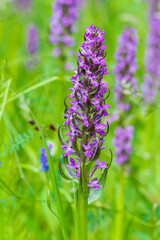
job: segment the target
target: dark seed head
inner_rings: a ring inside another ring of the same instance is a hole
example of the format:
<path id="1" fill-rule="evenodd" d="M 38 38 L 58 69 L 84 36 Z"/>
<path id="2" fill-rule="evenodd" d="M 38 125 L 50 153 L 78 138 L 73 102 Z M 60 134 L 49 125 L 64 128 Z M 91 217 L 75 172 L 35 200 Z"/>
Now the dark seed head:
<path id="1" fill-rule="evenodd" d="M 35 130 L 38 131 L 39 131 L 39 129 L 36 125 Z"/>
<path id="2" fill-rule="evenodd" d="M 54 125 L 52 124 L 50 124 L 49 128 L 54 131 L 56 131 L 56 129 Z"/>
<path id="3" fill-rule="evenodd" d="M 32 125 L 36 124 L 35 123 L 35 121 L 33 120 L 29 120 L 28 123 Z"/>

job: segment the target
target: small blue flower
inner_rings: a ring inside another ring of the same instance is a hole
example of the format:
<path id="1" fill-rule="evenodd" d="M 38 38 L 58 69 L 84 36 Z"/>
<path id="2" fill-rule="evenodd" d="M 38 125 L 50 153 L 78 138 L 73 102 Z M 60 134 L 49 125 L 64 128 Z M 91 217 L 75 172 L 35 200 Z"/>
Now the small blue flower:
<path id="1" fill-rule="evenodd" d="M 46 173 L 49 169 L 49 166 L 47 158 L 47 154 L 46 153 L 45 148 L 41 148 L 40 151 L 41 151 L 40 160 L 40 164 L 41 166 L 40 171 L 45 171 Z M 47 142 L 47 145 L 51 155 L 52 156 L 51 152 L 52 148 L 52 144 L 49 142 Z"/>

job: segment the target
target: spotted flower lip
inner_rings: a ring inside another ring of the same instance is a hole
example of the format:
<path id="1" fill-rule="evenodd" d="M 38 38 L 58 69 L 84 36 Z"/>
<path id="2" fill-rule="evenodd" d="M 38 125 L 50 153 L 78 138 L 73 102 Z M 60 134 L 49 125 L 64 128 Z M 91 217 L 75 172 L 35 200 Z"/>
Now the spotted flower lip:
<path id="1" fill-rule="evenodd" d="M 116 82 L 114 90 L 117 105 L 117 109 L 120 110 L 128 111 L 130 107 L 130 105 L 126 103 L 126 92 L 132 94 L 130 93 L 136 94 L 137 88 L 137 81 L 134 75 L 138 67 L 137 65 L 136 58 L 136 54 L 138 39 L 137 33 L 135 29 L 134 28 L 130 28 L 126 26 L 121 36 L 119 37 L 117 50 L 115 54 L 116 64 L 114 69 L 114 73 L 116 78 Z"/>
<path id="2" fill-rule="evenodd" d="M 88 188 L 91 189 L 97 190 L 101 187 L 96 178 L 91 181 L 89 179 L 93 178 L 95 171 L 99 169 L 102 171 L 108 168 L 106 161 L 99 162 L 99 157 L 101 152 L 105 147 L 103 146 L 104 138 L 108 132 L 109 125 L 103 121 L 103 117 L 109 116 L 108 111 L 111 105 L 107 104 L 108 92 L 108 83 L 102 82 L 103 76 L 108 74 L 107 67 L 105 60 L 105 53 L 106 45 L 102 45 L 105 41 L 103 37 L 105 33 L 92 24 L 90 27 L 86 27 L 86 31 L 84 34 L 84 41 L 80 47 L 77 59 L 77 69 L 73 71 L 75 73 L 71 80 L 73 86 L 69 88 L 71 92 L 65 100 L 65 111 L 64 115 L 65 119 L 64 126 L 67 131 L 66 135 L 69 139 L 68 143 L 63 141 L 59 135 L 62 144 L 61 149 L 64 149 L 64 158 L 71 159 L 65 165 L 68 169 L 81 176 L 81 167 L 83 164 L 88 166 L 92 162 L 94 166 L 89 170 L 87 178 L 88 184 Z M 73 155 L 76 159 L 72 159 L 71 155 Z M 76 160 L 78 158 L 80 162 Z"/>
<path id="3" fill-rule="evenodd" d="M 98 190 L 103 186 L 100 186 L 97 180 L 97 178 L 95 178 L 91 181 L 89 181 L 88 186 L 91 190 L 93 187 L 93 190 Z"/>

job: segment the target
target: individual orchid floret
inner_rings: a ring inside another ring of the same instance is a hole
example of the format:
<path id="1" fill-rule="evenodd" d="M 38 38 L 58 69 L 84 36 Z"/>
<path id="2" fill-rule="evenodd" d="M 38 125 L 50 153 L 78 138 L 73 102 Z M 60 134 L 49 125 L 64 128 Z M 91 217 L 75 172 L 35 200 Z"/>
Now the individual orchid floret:
<path id="1" fill-rule="evenodd" d="M 131 105 L 126 103 L 126 96 L 131 93 L 135 94 L 137 89 L 137 81 L 135 77 L 134 76 L 137 69 L 136 54 L 138 39 L 136 30 L 133 28 L 125 27 L 125 28 L 121 36 L 119 37 L 117 50 L 115 56 L 116 61 L 116 65 L 114 69 L 114 73 L 116 77 L 115 94 L 116 101 L 117 105 L 117 109 L 120 110 L 128 111 Z"/>
<path id="2" fill-rule="evenodd" d="M 70 163 L 66 164 L 66 167 L 75 171 L 77 177 L 80 177 L 80 159 L 77 160 L 79 161 L 75 161 L 71 156 L 70 158 Z"/>
<path id="3" fill-rule="evenodd" d="M 59 132 L 59 138 L 62 144 L 61 148 L 64 152 L 63 156 L 65 165 L 69 175 L 75 178 L 79 177 L 79 179 L 85 177 L 86 181 L 86 185 L 89 190 L 97 190 L 101 187 L 98 179 L 94 177 L 95 172 L 98 171 L 102 174 L 106 174 L 108 169 L 108 164 L 104 161 L 99 162 L 100 153 L 105 147 L 103 146 L 104 138 L 107 134 L 109 129 L 108 123 L 104 122 L 103 117 L 109 116 L 108 109 L 111 106 L 105 102 L 109 95 L 107 90 L 108 84 L 103 82 L 103 76 L 108 74 L 107 67 L 105 60 L 105 53 L 106 45 L 102 45 L 105 41 L 103 37 L 105 33 L 92 24 L 90 27 L 86 27 L 86 31 L 84 35 L 84 41 L 80 47 L 77 60 L 77 70 L 74 70 L 75 74 L 71 79 L 73 86 L 69 89 L 72 91 L 65 100 L 65 113 L 64 115 L 65 119 L 64 126 L 67 131 L 66 136 L 69 137 L 68 143 L 64 142 L 61 137 Z M 60 170 L 63 176 L 65 175 L 59 162 Z M 69 99 L 68 104 L 66 103 L 66 99 Z"/>
<path id="4" fill-rule="evenodd" d="M 97 170 L 98 168 L 102 171 L 104 168 L 108 168 L 108 166 L 107 166 L 105 161 L 103 161 L 99 162 L 99 159 L 95 161 Z"/>
<path id="5" fill-rule="evenodd" d="M 121 165 L 129 161 L 129 158 L 132 151 L 131 144 L 131 142 L 130 142 L 133 137 L 133 130 L 134 130 L 133 126 L 130 126 L 128 125 L 123 128 L 120 126 L 117 127 L 115 131 L 115 137 L 113 141 L 115 149 L 116 157 L 115 161 L 116 161 L 117 164 Z"/>
<path id="6" fill-rule="evenodd" d="M 93 190 L 98 190 L 103 186 L 100 186 L 97 180 L 97 178 L 95 178 L 91 181 L 89 181 L 88 186 L 90 190 L 93 188 Z"/>
<path id="7" fill-rule="evenodd" d="M 68 47 L 74 45 L 74 41 L 72 37 L 71 36 L 72 34 L 75 30 L 75 23 L 78 16 L 78 10 L 79 0 L 56 0 L 53 4 L 53 15 L 50 20 L 50 41 L 55 47 L 53 51 L 54 55 L 64 57 L 64 47 Z M 66 66 L 69 67 L 69 65 Z"/>
<path id="8" fill-rule="evenodd" d="M 160 90 L 160 67 L 159 69 L 160 63 L 160 16 L 155 12 L 153 12 L 149 19 L 150 23 L 148 36 L 147 39 L 147 44 L 145 62 L 146 73 L 144 77 L 144 81 L 142 85 L 142 94 L 144 101 L 148 103 L 153 104 L 155 98 L 159 88 Z"/>
<path id="9" fill-rule="evenodd" d="M 49 169 L 49 166 L 47 158 L 47 156 L 45 148 L 41 148 L 40 151 L 41 152 L 40 159 L 40 164 L 41 168 L 40 166 L 40 171 L 45 171 L 46 173 Z M 47 142 L 47 146 L 52 157 L 52 147 L 53 147 L 51 143 L 49 142 Z"/>

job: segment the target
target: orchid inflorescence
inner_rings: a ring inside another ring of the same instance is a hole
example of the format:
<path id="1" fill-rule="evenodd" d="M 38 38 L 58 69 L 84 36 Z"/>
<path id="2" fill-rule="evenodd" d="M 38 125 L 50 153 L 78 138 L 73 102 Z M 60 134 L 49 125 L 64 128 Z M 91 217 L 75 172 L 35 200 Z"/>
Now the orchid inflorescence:
<path id="1" fill-rule="evenodd" d="M 31 6 L 31 2 L 33 1 L 30 0 L 10 0 L 12 3 L 13 1 L 13 3 L 17 9 L 28 10 L 29 10 Z"/>
<path id="2" fill-rule="evenodd" d="M 145 62 L 146 73 L 144 77 L 144 81 L 142 85 L 142 94 L 144 101 L 148 103 L 153 104 L 154 101 L 157 95 L 158 89 L 160 89 L 160 40 L 160 16 L 155 12 L 157 11 L 152 11 L 152 13 L 150 17 L 149 30 L 148 36 L 147 39 L 147 44 Z M 159 9 L 158 8 L 158 1 L 157 1 L 154 7 L 155 10 Z"/>
<path id="3" fill-rule="evenodd" d="M 32 56 L 36 54 L 37 52 L 39 41 L 38 31 L 36 26 L 33 24 L 32 24 L 28 26 L 27 33 L 27 49 L 30 55 L 32 55 Z"/>
<path id="4" fill-rule="evenodd" d="M 121 36 L 119 37 L 117 50 L 115 56 L 116 61 L 116 65 L 114 69 L 114 73 L 116 77 L 116 84 L 114 89 L 115 91 L 115 95 L 117 106 L 117 110 L 123 112 L 123 117 L 121 120 L 121 114 L 119 117 L 119 125 L 115 131 L 115 137 L 113 141 L 115 148 L 116 157 L 115 159 L 116 163 L 120 164 L 124 164 L 128 162 L 130 155 L 132 151 L 131 144 L 131 140 L 133 136 L 134 127 L 129 125 L 125 126 L 124 119 L 125 115 L 127 115 L 131 108 L 131 105 L 129 101 L 129 96 L 133 93 L 136 97 L 137 91 L 137 81 L 134 75 L 137 69 L 136 52 L 138 40 L 137 31 L 133 28 L 125 27 L 125 28 Z"/>
<path id="5" fill-rule="evenodd" d="M 56 0 L 53 4 L 53 15 L 50 20 L 50 42 L 56 46 L 56 48 L 54 48 L 53 52 L 55 56 L 62 56 L 64 47 L 68 47 L 73 45 L 74 44 L 74 40 L 71 36 L 71 34 L 75 31 L 75 27 L 74 25 L 76 20 L 78 16 L 78 8 L 79 0 Z"/>
<path id="6" fill-rule="evenodd" d="M 37 59 L 36 55 L 38 51 L 39 41 L 39 37 L 38 30 L 35 24 L 30 24 L 27 29 L 27 50 L 30 55 L 32 59 L 27 63 L 27 66 L 30 68 L 32 68 L 33 64 L 37 63 Z"/>
<path id="7" fill-rule="evenodd" d="M 115 148 L 116 159 L 115 157 L 115 162 L 120 165 L 126 163 L 129 159 L 129 157 L 132 151 L 131 142 L 130 142 L 133 136 L 133 132 L 134 128 L 135 127 L 131 126 L 128 125 L 124 127 L 124 128 L 120 126 L 117 127 L 115 131 L 115 135 L 116 135 L 113 141 L 114 145 L 116 149 Z"/>
<path id="8" fill-rule="evenodd" d="M 132 93 L 136 95 L 137 87 L 137 81 L 134 75 L 137 69 L 136 55 L 137 43 L 138 38 L 136 30 L 134 28 L 130 28 L 126 26 L 121 36 L 119 37 L 117 50 L 115 56 L 116 61 L 116 65 L 114 69 L 114 73 L 116 77 L 115 94 L 116 101 L 117 105 L 117 109 L 120 110 L 128 111 L 130 107 L 130 106 L 129 102 L 128 104 L 126 103 L 127 99 L 127 96 Z"/>
<path id="9" fill-rule="evenodd" d="M 65 119 L 64 125 L 67 132 L 66 136 L 70 137 L 68 143 L 63 141 L 60 135 L 60 129 L 59 132 L 59 138 L 62 145 L 61 147 L 64 151 L 63 159 L 64 161 L 65 167 L 69 175 L 74 179 L 81 179 L 83 173 L 85 177 L 89 190 L 93 189 L 97 190 L 102 187 L 96 177 L 93 176 L 97 169 L 104 170 L 104 174 L 106 174 L 109 166 L 105 161 L 99 161 L 100 153 L 105 147 L 103 146 L 104 138 L 107 134 L 109 130 L 109 126 L 108 123 L 103 123 L 102 118 L 108 116 L 107 110 L 111 106 L 105 103 L 109 95 L 107 89 L 108 83 L 102 81 L 104 75 L 108 74 L 107 70 L 107 66 L 105 62 L 105 53 L 106 45 L 102 45 L 105 41 L 103 37 L 105 33 L 92 24 L 90 27 L 86 27 L 86 31 L 84 35 L 84 41 L 79 50 L 77 61 L 78 69 L 74 70 L 75 74 L 71 79 L 73 86 L 69 89 L 73 92 L 66 98 L 70 98 L 67 106 L 65 98 L 65 111 L 64 115 Z M 59 168 L 61 173 L 65 178 L 70 179 L 65 173 L 62 167 L 62 163 L 60 158 Z"/>

